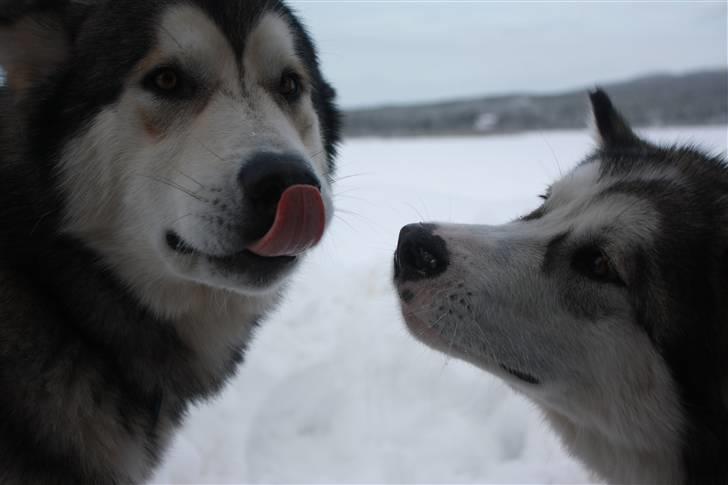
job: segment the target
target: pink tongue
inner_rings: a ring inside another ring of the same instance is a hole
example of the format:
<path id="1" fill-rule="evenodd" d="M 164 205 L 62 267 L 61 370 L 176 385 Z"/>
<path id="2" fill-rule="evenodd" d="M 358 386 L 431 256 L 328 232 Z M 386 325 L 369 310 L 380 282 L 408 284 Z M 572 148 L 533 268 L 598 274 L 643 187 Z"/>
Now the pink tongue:
<path id="1" fill-rule="evenodd" d="M 317 244 L 323 236 L 325 225 L 325 210 L 320 191 L 316 187 L 308 185 L 294 185 L 285 190 L 280 199 L 273 224 L 269 231 L 259 240 L 251 245 L 248 250 L 257 255 L 265 257 L 292 256 L 298 255 Z"/>

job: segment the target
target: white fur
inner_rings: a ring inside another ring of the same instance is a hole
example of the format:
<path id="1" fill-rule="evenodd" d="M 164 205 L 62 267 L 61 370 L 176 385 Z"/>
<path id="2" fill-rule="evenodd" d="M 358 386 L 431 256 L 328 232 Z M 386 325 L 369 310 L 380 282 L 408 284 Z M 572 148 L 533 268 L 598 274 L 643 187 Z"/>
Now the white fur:
<path id="1" fill-rule="evenodd" d="M 218 390 L 250 338 L 256 321 L 274 308 L 293 263 L 269 280 L 258 280 L 239 266 L 228 272 L 219 257 L 236 258 L 249 243 L 242 235 L 245 195 L 237 177 L 255 152 L 279 152 L 307 161 L 320 182 L 328 222 L 333 214 L 327 157 L 317 114 L 312 104 L 310 76 L 298 54 L 289 23 L 274 12 L 265 12 L 247 34 L 245 53 L 237 53 L 224 33 L 204 11 L 186 2 L 170 3 L 162 13 L 152 46 L 127 76 L 118 99 L 95 114 L 62 147 L 56 171 L 64 201 L 61 230 L 92 249 L 147 310 L 174 326 L 183 348 L 191 350 L 184 372 L 198 398 Z M 78 453 L 89 474 L 112 477 L 123 484 L 144 482 L 157 459 L 151 452 L 165 449 L 183 406 L 178 400 L 191 398 L 172 384 L 159 386 L 158 410 L 148 410 L 154 420 L 153 437 L 141 431 L 150 423 L 138 422 L 136 411 L 127 416 L 126 389 L 119 391 L 104 381 L 107 371 L 93 364 L 96 353 L 87 360 L 73 342 L 70 355 L 54 356 L 37 384 L 29 383 L 27 397 L 39 396 L 27 416 L 38 421 L 28 426 L 51 455 L 69 456 L 69 450 Z M 61 17 L 34 14 L 0 30 L 0 63 L 7 69 L 9 96 L 23 114 L 34 100 L 24 98 L 27 89 L 40 84 L 66 60 L 68 37 Z M 151 93 L 145 80 L 160 67 L 175 64 L 202 86 L 192 99 L 173 102 Z M 295 69 L 305 82 L 303 97 L 295 104 L 285 103 L 277 93 L 282 71 Z M 52 311 L 29 302 L 18 302 L 18 308 L 28 309 L 22 321 L 37 322 L 57 321 Z M 189 254 L 170 248 L 166 238 L 171 230 L 198 252 Z M 6 276 L 10 295 L 17 275 Z M 90 19 L 84 28 L 101 29 Z M 138 366 L 133 359 L 118 364 Z M 83 33 L 73 42 L 83 42 Z"/>
<path id="2" fill-rule="evenodd" d="M 615 286 L 595 284 L 584 290 L 588 282 L 579 281 L 570 271 L 568 262 L 559 261 L 554 274 L 546 274 L 542 266 L 546 245 L 559 235 L 567 233 L 572 242 L 600 236 L 618 271 L 625 272 L 629 263 L 620 257 L 634 247 L 650 247 L 659 229 L 659 214 L 647 199 L 620 193 L 602 194 L 616 181 L 601 174 L 599 160 L 580 166 L 552 186 L 543 218 L 497 226 L 437 225 L 434 233 L 444 239 L 451 259 L 446 273 L 436 278 L 401 284 L 400 290 L 409 289 L 415 296 L 402 307 L 413 333 L 435 348 L 457 356 L 497 375 L 538 404 L 569 450 L 601 477 L 615 484 L 680 484 L 683 478 L 680 437 L 684 425 L 679 396 L 667 366 L 644 332 L 635 324 L 629 303 Z M 571 302 L 604 305 L 608 317 L 593 321 L 563 303 L 565 291 L 592 300 Z M 529 374 L 541 381 L 535 386 L 516 377 L 501 366 Z M 658 174 L 634 173 L 634 178 L 654 177 Z M 672 174 L 659 175 L 663 180 Z"/>
<path id="3" fill-rule="evenodd" d="M 283 19 L 272 13 L 264 15 L 249 36 L 243 59 L 237 59 L 225 36 L 208 16 L 196 7 L 185 5 L 170 8 L 161 21 L 155 47 L 137 66 L 118 102 L 104 109 L 66 149 L 60 165 L 60 174 L 67 199 L 66 230 L 90 244 L 144 303 L 158 315 L 175 320 L 182 338 L 203 356 L 201 363 L 215 368 L 222 365 L 223 348 L 243 342 L 251 329 L 241 324 L 266 311 L 277 298 L 278 285 L 258 289 L 246 281 L 219 274 L 199 255 L 182 255 L 172 252 L 165 242 L 165 230 L 173 229 L 198 250 L 213 256 L 223 256 L 241 251 L 239 234 L 210 226 L 204 216 L 222 217 L 234 224 L 240 198 L 237 175 L 247 157 L 257 150 L 294 152 L 309 160 L 321 181 L 328 219 L 333 215 L 326 162 L 317 117 L 308 95 L 295 112 L 282 109 L 273 99 L 271 84 L 284 68 L 302 69 L 290 30 Z M 141 88 L 141 79 L 160 62 L 175 58 L 202 71 L 216 87 L 201 107 L 193 112 L 175 113 L 173 119 L 165 119 L 157 100 Z M 159 135 L 148 130 L 148 118 L 161 117 Z"/>

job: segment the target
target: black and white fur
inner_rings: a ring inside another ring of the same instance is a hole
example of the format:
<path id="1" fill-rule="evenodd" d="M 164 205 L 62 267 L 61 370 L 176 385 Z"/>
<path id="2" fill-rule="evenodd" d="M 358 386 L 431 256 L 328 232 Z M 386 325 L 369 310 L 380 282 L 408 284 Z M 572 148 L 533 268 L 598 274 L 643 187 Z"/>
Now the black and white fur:
<path id="1" fill-rule="evenodd" d="M 330 186 L 339 125 L 333 91 L 321 76 L 313 43 L 293 13 L 279 0 L 30 0 L 0 2 L 0 63 L 7 73 L 0 93 L 0 403 L 0 484 L 138 483 L 148 480 L 190 404 L 215 395 L 235 372 L 257 322 L 275 305 L 298 257 L 262 258 L 243 249 L 271 226 L 272 213 L 249 203 L 238 179 L 273 162 L 295 167 L 320 186 L 329 219 L 332 213 Z"/>
<path id="2" fill-rule="evenodd" d="M 454 225 L 410 225 L 403 229 L 396 255 L 395 278 L 405 319 L 412 333 L 430 346 L 470 362 L 498 376 L 538 404 L 569 450 L 600 477 L 614 484 L 669 484 L 716 485 L 728 483 L 728 214 L 728 168 L 725 161 L 688 146 L 657 146 L 638 137 L 613 108 L 607 95 L 598 90 L 590 96 L 600 146 L 575 169 L 548 188 L 543 205 L 529 215 L 502 226 Z"/>

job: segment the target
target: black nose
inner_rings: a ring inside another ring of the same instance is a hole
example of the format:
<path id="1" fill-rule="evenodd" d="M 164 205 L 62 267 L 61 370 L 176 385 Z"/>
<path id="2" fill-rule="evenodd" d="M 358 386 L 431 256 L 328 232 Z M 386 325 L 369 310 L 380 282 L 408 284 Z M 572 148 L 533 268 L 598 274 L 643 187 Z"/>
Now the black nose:
<path id="1" fill-rule="evenodd" d="M 318 178 L 304 159 L 294 154 L 264 152 L 260 152 L 253 155 L 243 166 L 238 176 L 238 181 L 241 188 L 245 201 L 255 220 L 249 230 L 250 236 L 254 239 L 264 235 L 273 223 L 279 200 L 286 189 L 294 185 L 310 185 L 320 189 L 321 185 Z"/>
<path id="2" fill-rule="evenodd" d="M 400 233 L 398 246 L 395 255 L 395 278 L 400 282 L 431 278 L 443 273 L 447 269 L 449 262 L 449 254 L 444 240 L 440 237 L 433 234 L 435 226 L 424 224 L 413 224 L 403 227 Z"/>

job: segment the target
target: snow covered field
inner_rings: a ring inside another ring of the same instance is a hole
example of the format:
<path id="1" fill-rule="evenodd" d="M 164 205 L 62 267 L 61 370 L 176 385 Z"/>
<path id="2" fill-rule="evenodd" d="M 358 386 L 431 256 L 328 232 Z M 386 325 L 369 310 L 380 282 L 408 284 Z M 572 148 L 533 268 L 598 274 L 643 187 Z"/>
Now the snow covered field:
<path id="1" fill-rule="evenodd" d="M 401 225 L 422 220 L 503 223 L 535 207 L 546 184 L 575 164 L 593 145 L 586 131 L 537 133 L 485 138 L 354 140 L 342 145 L 336 189 L 338 213 L 327 237 L 300 271 L 284 305 L 268 320 L 258 334 L 236 379 L 218 400 L 193 410 L 154 483 L 535 483 L 593 483 L 588 474 L 564 452 L 533 406 L 495 379 L 474 368 L 431 351 L 407 335 L 399 315 L 391 281 L 391 259 Z M 727 127 L 652 129 L 644 133 L 655 141 L 692 141 L 718 152 L 727 151 Z"/>

